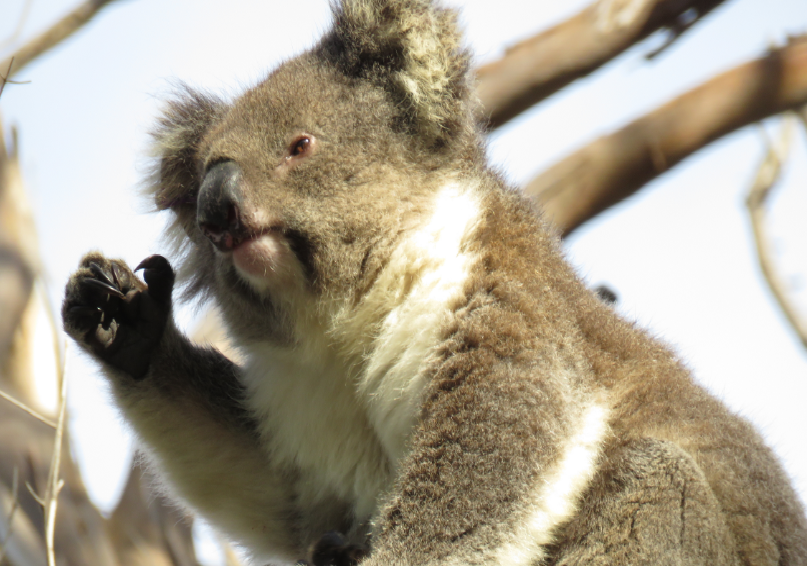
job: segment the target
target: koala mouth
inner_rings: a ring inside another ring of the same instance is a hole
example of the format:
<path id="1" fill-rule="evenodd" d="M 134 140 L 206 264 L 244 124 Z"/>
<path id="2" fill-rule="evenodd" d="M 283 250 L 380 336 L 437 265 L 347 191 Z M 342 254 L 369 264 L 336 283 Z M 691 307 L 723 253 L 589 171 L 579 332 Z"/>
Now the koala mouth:
<path id="1" fill-rule="evenodd" d="M 284 238 L 284 229 L 279 225 L 277 226 L 273 226 L 249 233 L 243 234 L 237 237 L 232 238 L 229 245 L 229 251 L 234 251 L 238 248 L 256 241 L 266 236 L 280 238 Z"/>
<path id="2" fill-rule="evenodd" d="M 241 272 L 252 277 L 271 277 L 273 273 L 283 268 L 285 263 L 294 258 L 285 239 L 282 228 L 278 226 L 264 229 L 254 234 L 246 236 L 232 242 L 231 251 L 233 264 Z"/>

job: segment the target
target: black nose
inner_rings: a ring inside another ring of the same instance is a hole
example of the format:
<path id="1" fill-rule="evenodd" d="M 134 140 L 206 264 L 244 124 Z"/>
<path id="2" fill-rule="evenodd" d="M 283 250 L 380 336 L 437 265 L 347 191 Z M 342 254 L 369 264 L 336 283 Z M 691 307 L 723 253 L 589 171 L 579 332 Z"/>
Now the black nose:
<path id="1" fill-rule="evenodd" d="M 197 224 L 209 240 L 218 248 L 223 251 L 231 251 L 245 235 L 241 218 L 242 202 L 242 176 L 240 168 L 235 162 L 227 161 L 215 165 L 206 173 L 199 192 L 197 204 Z"/>

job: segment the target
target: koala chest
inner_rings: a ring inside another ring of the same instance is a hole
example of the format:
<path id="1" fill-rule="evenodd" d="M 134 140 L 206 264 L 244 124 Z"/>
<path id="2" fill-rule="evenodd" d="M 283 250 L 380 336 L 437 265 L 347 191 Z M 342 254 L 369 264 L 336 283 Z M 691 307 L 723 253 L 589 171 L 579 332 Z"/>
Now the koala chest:
<path id="1" fill-rule="evenodd" d="M 297 497 L 303 505 L 316 505 L 317 501 L 335 498 L 349 505 L 357 517 L 371 517 L 378 496 L 391 483 L 393 463 L 381 444 L 367 417 L 366 409 L 351 382 L 349 372 L 331 352 L 311 353 L 312 358 L 304 359 L 302 353 L 267 348 L 259 354 L 253 356 L 245 375 L 247 387 L 250 391 L 249 403 L 260 424 L 260 431 L 272 460 L 285 468 L 295 470 L 299 476 Z"/>
<path id="2" fill-rule="evenodd" d="M 438 194 L 429 220 L 399 243 L 372 287 L 358 303 L 335 311 L 325 332 L 314 331 L 293 350 L 267 345 L 250 348 L 250 363 L 245 376 L 251 407 L 261 423 L 261 430 L 272 457 L 300 471 L 304 500 L 335 496 L 351 506 L 356 518 L 371 518 L 379 497 L 392 485 L 400 460 L 406 456 L 407 441 L 416 424 L 424 392 L 447 323 L 462 299 L 464 286 L 476 259 L 466 248 L 479 216 L 477 201 L 457 185 L 448 185 Z"/>

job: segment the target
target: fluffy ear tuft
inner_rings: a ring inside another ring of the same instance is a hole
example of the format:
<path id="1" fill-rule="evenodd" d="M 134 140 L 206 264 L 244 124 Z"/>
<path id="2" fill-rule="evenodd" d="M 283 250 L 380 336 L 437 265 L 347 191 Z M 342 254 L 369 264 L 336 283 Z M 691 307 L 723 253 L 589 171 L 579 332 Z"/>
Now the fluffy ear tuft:
<path id="1" fill-rule="evenodd" d="M 153 147 L 153 168 L 143 192 L 151 199 L 158 210 L 172 210 L 172 216 L 165 233 L 165 243 L 171 248 L 169 253 L 177 271 L 177 280 L 185 287 L 181 297 L 185 300 L 204 298 L 211 275 L 209 262 L 204 262 L 192 240 L 197 236 L 195 217 L 196 197 L 201 180 L 197 153 L 201 142 L 212 126 L 227 109 L 227 105 L 217 98 L 194 90 L 185 85 L 180 85 L 177 94 L 167 102 L 157 126 L 152 133 Z"/>
<path id="2" fill-rule="evenodd" d="M 212 124 L 222 112 L 224 104 L 218 99 L 194 90 L 183 85 L 179 94 L 172 100 L 168 102 L 156 129 L 152 133 L 154 144 L 155 167 L 149 189 L 158 210 L 174 208 L 180 205 L 195 202 L 195 191 L 199 184 L 196 155 L 199 143 Z"/>
<path id="3" fill-rule="evenodd" d="M 347 75 L 367 78 L 381 85 L 391 93 L 395 102 L 402 110 L 407 126 L 430 146 L 438 147 L 450 143 L 452 138 L 474 129 L 474 103 L 469 74 L 470 54 L 462 47 L 456 12 L 436 6 L 428 0 L 344 0 L 333 8 L 335 20 L 333 31 L 324 43 L 341 68 Z"/>

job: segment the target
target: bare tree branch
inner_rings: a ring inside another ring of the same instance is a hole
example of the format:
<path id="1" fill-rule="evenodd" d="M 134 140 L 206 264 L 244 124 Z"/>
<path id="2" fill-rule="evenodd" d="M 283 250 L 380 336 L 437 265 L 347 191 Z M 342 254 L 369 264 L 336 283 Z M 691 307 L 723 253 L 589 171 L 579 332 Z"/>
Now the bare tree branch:
<path id="1" fill-rule="evenodd" d="M 662 29 L 670 30 L 669 44 L 703 16 L 721 4 L 725 0 L 600 0 L 568 20 L 534 37 L 519 43 L 509 49 L 503 58 L 478 69 L 478 94 L 489 117 L 489 128 L 497 128 L 519 114 L 577 79 L 587 75 L 612 59 L 637 42 Z"/>
<path id="2" fill-rule="evenodd" d="M 803 346 L 807 349 L 807 320 L 800 316 L 799 312 L 790 296 L 787 286 L 778 273 L 773 257 L 766 219 L 766 203 L 779 178 L 781 167 L 786 158 L 792 139 L 794 118 L 787 117 L 778 143 L 768 143 L 768 151 L 759 168 L 747 196 L 746 203 L 750 216 L 760 268 L 778 304 L 790 325 L 796 332 Z"/>
<path id="3" fill-rule="evenodd" d="M 524 191 L 538 201 L 563 235 L 567 235 L 583 223 L 637 191 L 646 183 L 713 141 L 744 126 L 807 103 L 807 36 L 792 39 L 787 46 L 773 50 L 764 57 L 737 67 L 716 77 L 617 131 L 596 140 L 548 169 L 530 182 Z"/>
<path id="4" fill-rule="evenodd" d="M 0 64 L 0 69 L 10 69 L 5 79 L 10 79 L 35 59 L 57 45 L 77 31 L 88 22 L 104 7 L 115 0 L 87 0 L 66 15 L 47 30 L 23 46 L 15 53 Z"/>

